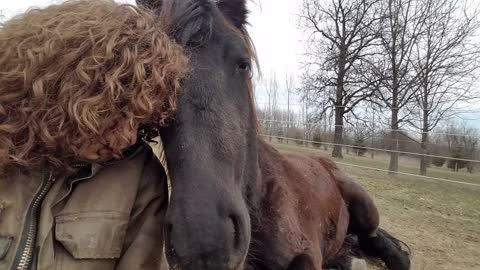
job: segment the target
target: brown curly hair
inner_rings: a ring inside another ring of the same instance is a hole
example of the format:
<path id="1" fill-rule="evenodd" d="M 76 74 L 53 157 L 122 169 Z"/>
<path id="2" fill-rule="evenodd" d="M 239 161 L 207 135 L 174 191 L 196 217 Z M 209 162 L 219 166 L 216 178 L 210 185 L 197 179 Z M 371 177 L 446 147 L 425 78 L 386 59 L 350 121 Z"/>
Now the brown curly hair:
<path id="1" fill-rule="evenodd" d="M 105 0 L 80 0 L 67 2 L 42 9 L 31 10 L 0 25 L 0 176 L 5 176 L 12 168 L 31 169 L 40 165 L 43 159 L 49 166 L 56 168 L 67 168 L 75 159 L 82 143 L 93 138 L 100 138 L 106 130 L 120 123 L 129 123 L 133 126 L 142 126 L 145 139 L 151 139 L 155 130 L 164 124 L 175 109 L 180 80 L 189 72 L 187 58 L 179 45 L 170 40 L 149 11 L 132 6 Z"/>

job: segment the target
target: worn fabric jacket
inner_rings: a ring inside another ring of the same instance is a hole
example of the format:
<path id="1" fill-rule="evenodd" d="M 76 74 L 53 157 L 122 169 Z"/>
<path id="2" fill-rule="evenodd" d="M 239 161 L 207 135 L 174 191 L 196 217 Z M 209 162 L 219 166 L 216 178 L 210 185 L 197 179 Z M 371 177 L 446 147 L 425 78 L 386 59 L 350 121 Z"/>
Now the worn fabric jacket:
<path id="1" fill-rule="evenodd" d="M 68 176 L 58 177 L 46 171 L 27 174 L 18 173 L 7 179 L 0 179 L 0 270 L 111 270 L 160 269 L 163 243 L 162 223 L 168 200 L 167 182 L 165 172 L 149 146 L 143 142 L 129 149 L 122 160 L 101 165 L 95 164 L 79 165 L 77 171 Z"/>

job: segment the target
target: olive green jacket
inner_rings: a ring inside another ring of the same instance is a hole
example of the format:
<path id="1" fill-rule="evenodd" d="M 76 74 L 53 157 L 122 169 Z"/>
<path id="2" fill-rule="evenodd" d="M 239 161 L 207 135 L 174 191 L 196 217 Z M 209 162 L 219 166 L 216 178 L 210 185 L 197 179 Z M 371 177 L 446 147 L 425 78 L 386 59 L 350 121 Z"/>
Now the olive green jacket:
<path id="1" fill-rule="evenodd" d="M 45 172 L 26 175 L 19 173 L 7 179 L 0 179 L 0 270 L 111 270 L 160 269 L 163 244 L 162 223 L 168 200 L 167 182 L 165 172 L 149 146 L 143 143 L 131 148 L 122 160 L 107 164 L 82 165 L 71 176 L 57 177 Z"/>

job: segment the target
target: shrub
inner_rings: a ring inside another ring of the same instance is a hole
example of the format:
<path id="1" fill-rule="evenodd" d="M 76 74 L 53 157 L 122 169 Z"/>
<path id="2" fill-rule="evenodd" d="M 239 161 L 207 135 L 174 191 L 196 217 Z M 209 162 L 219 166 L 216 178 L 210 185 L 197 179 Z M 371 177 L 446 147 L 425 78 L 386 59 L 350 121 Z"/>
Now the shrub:
<path id="1" fill-rule="evenodd" d="M 437 167 L 443 167 L 446 161 L 446 159 L 445 158 L 437 157 L 433 157 L 432 160 L 433 165 L 435 165 Z"/>
<path id="2" fill-rule="evenodd" d="M 458 171 L 468 166 L 469 164 L 469 162 L 464 160 L 458 160 L 466 158 L 464 157 L 462 149 L 460 147 L 456 147 L 456 148 L 451 149 L 451 155 L 452 159 L 449 159 L 448 165 L 447 166 L 454 171 Z"/>
<path id="3" fill-rule="evenodd" d="M 303 144 L 304 134 L 302 129 L 296 128 L 290 128 L 287 132 L 287 134 L 289 138 L 297 139 L 298 140 L 294 140 L 296 144 L 301 145 Z"/>
<path id="4" fill-rule="evenodd" d="M 313 147 L 318 148 L 320 148 L 322 144 L 323 140 L 322 136 L 320 132 L 315 132 L 313 136 L 312 141 L 314 141 L 314 143 L 312 143 Z"/>
<path id="5" fill-rule="evenodd" d="M 356 136 L 355 140 L 353 146 L 354 144 L 353 150 L 357 156 L 364 156 L 367 150 L 365 147 L 365 140 L 364 138 L 360 136 Z"/>

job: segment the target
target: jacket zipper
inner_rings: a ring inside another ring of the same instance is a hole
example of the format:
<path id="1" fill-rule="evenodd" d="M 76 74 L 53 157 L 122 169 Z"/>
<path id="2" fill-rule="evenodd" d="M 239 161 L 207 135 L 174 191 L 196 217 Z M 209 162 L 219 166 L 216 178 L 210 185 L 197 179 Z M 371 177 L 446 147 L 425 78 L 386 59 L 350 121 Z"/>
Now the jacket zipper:
<path id="1" fill-rule="evenodd" d="M 12 270 L 26 270 L 30 269 L 36 243 L 38 221 L 39 217 L 41 204 L 46 195 L 50 189 L 52 185 L 55 180 L 52 173 L 50 172 L 47 179 L 42 185 L 40 189 L 34 197 L 33 202 L 30 206 L 23 231 L 18 250 L 19 250 L 15 258 Z"/>
<path id="2" fill-rule="evenodd" d="M 87 176 L 85 176 L 71 179 L 68 185 L 69 185 L 69 188 L 67 193 L 66 193 L 61 197 L 53 203 L 52 207 L 55 207 L 59 202 L 64 200 L 72 190 L 72 188 L 73 184 L 79 181 L 85 180 L 88 179 L 92 177 L 92 173 L 91 173 Z M 91 164 L 85 163 L 77 163 L 71 166 L 74 168 L 83 169 L 88 167 L 92 165 Z"/>
<path id="3" fill-rule="evenodd" d="M 85 163 L 77 163 L 73 165 L 72 166 L 72 167 L 77 168 L 81 168 L 89 166 L 89 164 Z"/>

